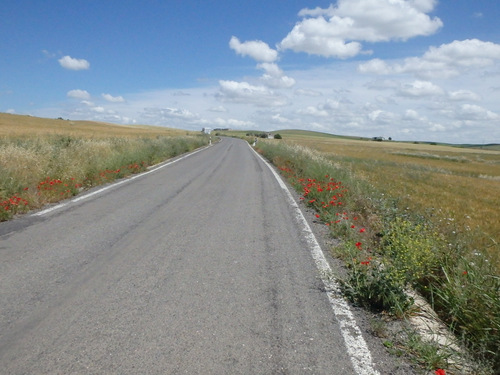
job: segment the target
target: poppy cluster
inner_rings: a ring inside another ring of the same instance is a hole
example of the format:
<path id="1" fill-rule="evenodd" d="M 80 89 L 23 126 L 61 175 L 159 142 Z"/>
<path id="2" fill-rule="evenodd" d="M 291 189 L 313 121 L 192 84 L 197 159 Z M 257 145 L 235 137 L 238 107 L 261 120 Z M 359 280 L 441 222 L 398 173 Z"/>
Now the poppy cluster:
<path id="1" fill-rule="evenodd" d="M 343 206 L 342 200 L 348 192 L 348 188 L 339 181 L 327 174 L 319 178 L 305 178 L 297 177 L 294 171 L 286 166 L 278 167 L 285 176 L 301 193 L 300 199 L 310 206 L 315 208 L 319 213 L 315 214 L 316 219 L 328 226 L 337 224 L 354 231 L 353 237 L 356 237 L 366 232 L 366 229 L 357 225 L 358 217 L 349 215 Z M 358 250 L 363 251 L 362 242 L 357 241 L 355 245 Z M 372 258 L 368 258 L 360 263 L 363 265 L 369 265 Z"/>
<path id="2" fill-rule="evenodd" d="M 33 196 L 42 197 L 37 200 L 40 202 L 52 202 L 70 197 L 76 194 L 85 186 L 93 186 L 131 174 L 138 173 L 144 170 L 148 164 L 143 161 L 139 163 L 132 163 L 117 169 L 106 169 L 98 173 L 93 178 L 87 178 L 83 181 L 79 182 L 73 177 L 64 179 L 47 177 L 36 185 L 36 189 L 28 187 L 23 188 L 21 192 L 9 198 L 0 201 L 0 220 L 6 220 L 14 214 L 21 212 L 25 212 L 30 209 L 30 205 L 35 206 Z"/>

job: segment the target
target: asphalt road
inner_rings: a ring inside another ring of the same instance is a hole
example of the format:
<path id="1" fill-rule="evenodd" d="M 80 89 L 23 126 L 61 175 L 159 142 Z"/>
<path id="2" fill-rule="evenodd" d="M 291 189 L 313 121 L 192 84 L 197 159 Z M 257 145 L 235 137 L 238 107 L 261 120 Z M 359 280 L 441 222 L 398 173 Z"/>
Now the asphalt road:
<path id="1" fill-rule="evenodd" d="M 334 312 L 295 211 L 287 202 L 285 193 L 265 163 L 241 140 L 225 139 L 221 142 L 139 178 L 116 185 L 80 200 L 69 201 L 62 206 L 38 216 L 28 215 L 8 223 L 0 223 L 0 374 L 359 374 L 355 367 L 337 316 Z M 368 370 L 372 360 L 366 358 Z"/>

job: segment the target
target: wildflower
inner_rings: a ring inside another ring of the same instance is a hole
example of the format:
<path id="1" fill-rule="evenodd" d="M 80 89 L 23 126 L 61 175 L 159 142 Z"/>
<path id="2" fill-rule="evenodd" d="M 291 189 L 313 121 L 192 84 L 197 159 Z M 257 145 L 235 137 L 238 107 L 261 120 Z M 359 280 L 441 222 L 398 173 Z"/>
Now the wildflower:
<path id="1" fill-rule="evenodd" d="M 357 242 L 355 245 L 357 248 L 361 250 L 362 243 L 361 242 Z"/>
<path id="2" fill-rule="evenodd" d="M 468 273 L 469 272 L 465 270 L 464 272 L 463 270 L 463 275 L 467 275 Z"/>
<path id="3" fill-rule="evenodd" d="M 317 217 L 315 218 L 320 218 L 320 215 L 318 214 L 314 215 Z"/>
<path id="4" fill-rule="evenodd" d="M 435 372 L 436 375 L 446 375 L 446 374 L 445 370 L 441 369 L 437 369 Z"/>
<path id="5" fill-rule="evenodd" d="M 362 233 L 363 233 L 367 230 L 365 228 L 361 228 L 359 232 Z"/>
<path id="6" fill-rule="evenodd" d="M 370 263 L 370 261 L 363 261 L 359 263 L 362 265 L 369 265 Z"/>

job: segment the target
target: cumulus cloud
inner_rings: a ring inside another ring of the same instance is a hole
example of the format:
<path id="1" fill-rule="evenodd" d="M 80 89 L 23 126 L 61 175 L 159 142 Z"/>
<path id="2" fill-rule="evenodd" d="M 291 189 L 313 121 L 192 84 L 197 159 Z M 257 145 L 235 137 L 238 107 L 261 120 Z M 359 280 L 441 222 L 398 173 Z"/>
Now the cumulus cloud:
<path id="1" fill-rule="evenodd" d="M 219 92 L 217 97 L 222 100 L 237 103 L 243 103 L 252 104 L 265 107 L 270 106 L 281 106 L 286 104 L 286 98 L 285 98 L 264 86 L 256 86 L 246 82 L 226 81 L 222 79 L 219 83 Z"/>
<path id="2" fill-rule="evenodd" d="M 477 94 L 469 90 L 459 90 L 457 91 L 453 91 L 448 94 L 450 99 L 454 101 L 464 101 L 468 100 L 473 101 L 477 101 L 481 100 L 481 97 Z"/>
<path id="3" fill-rule="evenodd" d="M 417 120 L 419 119 L 419 115 L 418 112 L 412 109 L 407 109 L 409 110 L 406 110 L 404 115 L 403 118 L 405 120 L 410 121 Z"/>
<path id="4" fill-rule="evenodd" d="M 270 63 L 276 61 L 278 57 L 278 52 L 270 48 L 267 43 L 258 40 L 254 41 L 249 41 L 241 43 L 237 37 L 233 36 L 230 40 L 229 44 L 230 48 L 236 51 L 236 53 L 242 56 L 248 56 L 259 62 L 265 62 Z"/>
<path id="5" fill-rule="evenodd" d="M 397 115 L 391 112 L 386 111 L 378 109 L 373 111 L 368 114 L 368 118 L 373 122 L 380 124 L 389 124 L 394 122 L 397 117 Z"/>
<path id="6" fill-rule="evenodd" d="M 481 68 L 493 65 L 495 62 L 500 61 L 500 45 L 490 42 L 486 42 L 476 39 L 470 39 L 461 41 L 456 40 L 448 44 L 443 44 L 438 47 L 431 46 L 422 57 L 415 57 L 407 58 L 401 63 L 389 64 L 379 59 L 374 59 L 359 65 L 358 70 L 363 73 L 370 73 L 382 75 L 410 73 L 420 78 L 449 78 L 457 76 L 462 72 L 470 68 Z"/>
<path id="7" fill-rule="evenodd" d="M 251 121 L 241 120 L 232 118 L 228 119 L 218 118 L 211 120 L 206 120 L 206 122 L 211 124 L 212 125 L 223 128 L 237 128 L 244 129 L 253 128 L 256 124 Z"/>
<path id="8" fill-rule="evenodd" d="M 101 106 L 97 106 L 90 109 L 93 111 L 99 113 L 103 113 L 105 112 L 105 108 Z"/>
<path id="9" fill-rule="evenodd" d="M 399 93 L 404 96 L 417 98 L 419 97 L 438 96 L 444 94 L 444 90 L 440 87 L 430 82 L 426 81 L 418 81 L 418 80 L 408 84 L 402 85 L 399 90 Z"/>
<path id="10" fill-rule="evenodd" d="M 77 59 L 66 55 L 60 59 L 58 61 L 61 66 L 66 69 L 73 70 L 86 70 L 90 68 L 90 64 L 87 60 L 83 59 Z"/>
<path id="11" fill-rule="evenodd" d="M 298 52 L 303 52 L 328 57 L 335 57 L 343 59 L 355 56 L 362 52 L 362 46 L 360 42 L 380 42 L 394 40 L 406 40 L 413 37 L 431 35 L 444 25 L 438 17 L 432 18 L 425 14 L 433 10 L 436 2 L 432 0 L 338 0 L 337 5 L 326 8 L 304 9 L 299 12 L 299 16 L 304 17 L 280 43 L 278 48 L 284 50 L 288 49 Z"/>
<path id="12" fill-rule="evenodd" d="M 117 96 L 115 97 L 109 94 L 107 94 L 103 93 L 102 96 L 106 101 L 116 103 L 124 102 L 126 100 L 121 96 Z"/>
<path id="13" fill-rule="evenodd" d="M 91 95 L 85 90 L 75 89 L 76 90 L 71 90 L 67 92 L 67 96 L 71 98 L 80 99 L 85 100 L 90 99 Z"/>
<path id="14" fill-rule="evenodd" d="M 306 108 L 297 110 L 298 114 L 316 117 L 321 117 L 328 118 L 332 116 L 334 112 L 340 108 L 340 103 L 336 100 L 328 99 L 324 102 L 318 104 L 314 106 L 307 106 Z"/>
<path id="15" fill-rule="evenodd" d="M 292 78 L 284 75 L 283 71 L 279 68 L 277 64 L 273 63 L 262 63 L 257 65 L 257 68 L 261 69 L 265 71 L 264 75 L 261 77 L 261 81 L 267 86 L 271 88 L 289 88 L 295 85 L 295 80 Z"/>
<path id="16" fill-rule="evenodd" d="M 463 104 L 460 108 L 459 113 L 462 119 L 481 121 L 482 120 L 497 120 L 500 116 L 497 114 L 480 106 L 476 105 L 467 104 Z"/>

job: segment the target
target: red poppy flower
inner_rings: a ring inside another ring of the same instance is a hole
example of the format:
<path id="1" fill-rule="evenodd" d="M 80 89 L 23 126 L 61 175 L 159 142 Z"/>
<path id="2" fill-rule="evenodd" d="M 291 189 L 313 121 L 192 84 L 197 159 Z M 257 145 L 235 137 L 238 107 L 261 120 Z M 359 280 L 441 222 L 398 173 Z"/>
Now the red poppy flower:
<path id="1" fill-rule="evenodd" d="M 437 369 L 435 372 L 436 375 L 446 375 L 446 374 L 445 370 L 441 369 Z"/>
<path id="2" fill-rule="evenodd" d="M 363 229 L 359 229 L 361 230 L 358 232 L 363 233 L 367 230 L 365 228 L 361 228 Z"/>

